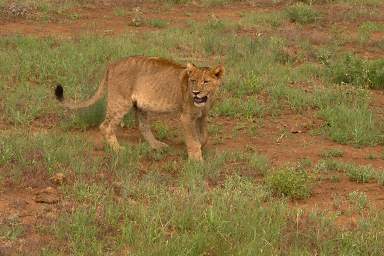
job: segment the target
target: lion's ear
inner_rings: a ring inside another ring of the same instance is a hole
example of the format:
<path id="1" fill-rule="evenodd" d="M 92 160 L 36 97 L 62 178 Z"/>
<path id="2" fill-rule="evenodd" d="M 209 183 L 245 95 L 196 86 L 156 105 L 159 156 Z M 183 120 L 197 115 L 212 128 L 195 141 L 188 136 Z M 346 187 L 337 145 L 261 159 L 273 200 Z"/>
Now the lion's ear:
<path id="1" fill-rule="evenodd" d="M 221 79 L 223 77 L 225 70 L 223 65 L 219 65 L 213 69 L 212 72 L 214 76 L 218 79 Z"/>
<path id="2" fill-rule="evenodd" d="M 194 69 L 195 71 L 196 67 L 194 64 L 190 63 L 188 63 L 186 67 L 187 73 L 190 74 Z"/>

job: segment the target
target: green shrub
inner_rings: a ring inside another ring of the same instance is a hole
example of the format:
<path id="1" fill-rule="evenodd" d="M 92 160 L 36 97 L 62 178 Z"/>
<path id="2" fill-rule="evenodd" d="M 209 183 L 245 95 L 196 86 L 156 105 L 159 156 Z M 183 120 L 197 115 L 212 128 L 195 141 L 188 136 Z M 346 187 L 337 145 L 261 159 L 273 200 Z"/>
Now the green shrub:
<path id="1" fill-rule="evenodd" d="M 309 197 L 311 193 L 311 180 L 309 176 L 306 171 L 300 169 L 288 168 L 284 168 L 270 174 L 266 179 L 266 183 L 268 187 L 272 189 L 275 193 L 280 194 L 296 199 L 301 199 Z"/>
<path id="2" fill-rule="evenodd" d="M 384 59 L 380 59 L 380 60 L 373 61 L 369 63 L 368 70 L 368 74 L 367 74 L 369 82 L 371 88 L 378 89 L 384 89 Z"/>
<path id="3" fill-rule="evenodd" d="M 348 194 L 348 199 L 351 204 L 359 211 L 363 210 L 364 209 L 368 206 L 368 198 L 365 192 L 354 191 Z"/>
<path id="4" fill-rule="evenodd" d="M 254 153 L 249 156 L 249 165 L 258 172 L 263 175 L 265 174 L 269 167 L 270 166 L 268 158 L 265 155 Z"/>
<path id="5" fill-rule="evenodd" d="M 321 157 L 326 158 L 338 157 L 342 157 L 344 155 L 344 151 L 338 148 L 334 148 L 327 150 L 321 153 Z"/>
<path id="6" fill-rule="evenodd" d="M 350 54 L 346 54 L 340 58 L 330 63 L 327 68 L 325 73 L 329 77 L 332 82 L 339 84 L 349 84 L 357 86 L 378 89 L 384 88 L 384 60 L 377 60 L 369 61 L 362 59 L 355 55 Z"/>
<path id="7" fill-rule="evenodd" d="M 351 84 L 361 86 L 367 85 L 368 81 L 368 74 L 367 63 L 363 60 L 352 54 L 348 54 L 343 56 L 329 65 L 327 71 L 326 69 L 326 74 L 330 77 L 331 81 L 340 84 Z"/>
<path id="8" fill-rule="evenodd" d="M 345 168 L 345 163 L 338 161 L 335 160 L 331 158 L 327 158 L 329 159 L 320 160 L 316 166 L 315 170 L 320 171 L 343 171 Z"/>
<path id="9" fill-rule="evenodd" d="M 151 19 L 153 20 L 149 20 L 148 23 L 151 26 L 157 28 L 162 28 L 166 27 L 169 23 L 165 20 L 159 19 Z"/>
<path id="10" fill-rule="evenodd" d="M 327 121 L 327 125 L 324 128 L 325 133 L 333 140 L 339 143 L 357 145 L 355 146 L 364 145 L 375 145 L 383 143 L 383 139 L 382 132 L 375 122 L 372 111 L 368 109 L 368 106 L 355 106 L 353 107 L 345 105 L 335 105 L 337 106 L 327 108 L 319 111 L 319 115 Z"/>
<path id="11" fill-rule="evenodd" d="M 374 180 L 376 175 L 375 173 L 376 173 L 373 167 L 368 165 L 369 166 L 358 166 L 351 164 L 347 164 L 346 167 L 347 176 L 348 176 L 350 180 L 355 181 L 359 183 L 366 183 Z"/>
<path id="12" fill-rule="evenodd" d="M 296 3 L 296 4 L 289 6 L 286 10 L 287 15 L 289 19 L 293 22 L 297 22 L 301 24 L 307 24 L 312 23 L 319 19 L 320 18 L 320 14 L 315 10 L 311 7 L 313 6 L 302 3 Z"/>

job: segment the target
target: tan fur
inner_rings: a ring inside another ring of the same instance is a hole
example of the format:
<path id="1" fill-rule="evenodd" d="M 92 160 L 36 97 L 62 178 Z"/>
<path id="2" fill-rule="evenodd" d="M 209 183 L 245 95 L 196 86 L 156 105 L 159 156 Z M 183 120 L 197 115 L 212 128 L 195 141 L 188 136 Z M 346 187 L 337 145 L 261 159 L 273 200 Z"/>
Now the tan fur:
<path id="1" fill-rule="evenodd" d="M 189 158 L 196 160 L 202 160 L 201 148 L 207 143 L 207 116 L 217 89 L 221 84 L 224 69 L 221 65 L 213 69 L 207 68 L 198 68 L 190 63 L 186 67 L 161 58 L 136 56 L 130 57 L 110 65 L 95 95 L 87 101 L 77 104 L 63 102 L 64 106 L 73 109 L 87 107 L 94 103 L 102 97 L 106 88 L 108 90 L 106 119 L 99 127 L 113 149 L 117 150 L 120 148 L 115 133 L 116 128 L 126 113 L 134 106 L 137 111 L 139 123 L 139 128 L 143 136 L 153 148 L 159 149 L 168 145 L 155 139 L 151 131 L 147 116 L 148 112 L 162 113 L 173 112 L 178 113 L 184 130 L 185 140 Z M 207 102 L 200 102 L 203 97 L 207 96 Z M 194 96 L 198 93 L 198 97 Z"/>

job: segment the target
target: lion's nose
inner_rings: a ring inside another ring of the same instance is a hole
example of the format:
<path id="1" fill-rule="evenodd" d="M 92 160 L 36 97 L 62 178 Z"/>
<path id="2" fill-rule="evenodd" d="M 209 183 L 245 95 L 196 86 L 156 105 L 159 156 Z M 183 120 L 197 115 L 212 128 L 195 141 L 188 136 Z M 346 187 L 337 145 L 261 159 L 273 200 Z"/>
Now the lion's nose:
<path id="1" fill-rule="evenodd" d="M 201 91 L 192 91 L 195 96 L 197 96 L 200 92 Z"/>

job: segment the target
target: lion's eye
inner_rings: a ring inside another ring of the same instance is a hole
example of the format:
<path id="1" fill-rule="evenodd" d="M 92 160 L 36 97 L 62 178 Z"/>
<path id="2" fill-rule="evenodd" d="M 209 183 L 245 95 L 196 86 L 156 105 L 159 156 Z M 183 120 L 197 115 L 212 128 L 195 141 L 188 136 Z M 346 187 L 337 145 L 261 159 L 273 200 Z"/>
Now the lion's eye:
<path id="1" fill-rule="evenodd" d="M 205 79 L 203 83 L 206 84 L 210 82 L 206 80 Z"/>

